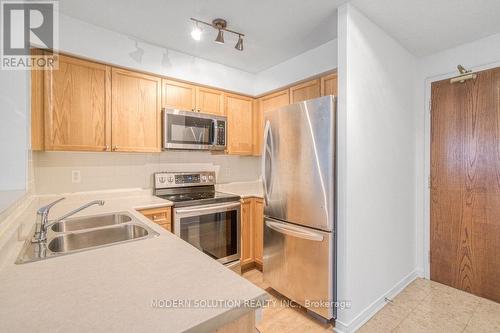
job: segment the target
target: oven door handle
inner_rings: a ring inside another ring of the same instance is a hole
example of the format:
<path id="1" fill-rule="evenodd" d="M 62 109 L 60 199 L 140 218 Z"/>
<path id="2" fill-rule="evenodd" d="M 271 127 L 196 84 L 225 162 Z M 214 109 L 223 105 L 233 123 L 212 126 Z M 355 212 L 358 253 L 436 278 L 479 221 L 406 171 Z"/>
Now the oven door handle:
<path id="1" fill-rule="evenodd" d="M 177 215 L 182 214 L 196 213 L 207 212 L 215 212 L 223 210 L 223 211 L 239 207 L 241 203 L 237 202 L 233 202 L 229 204 L 219 205 L 195 206 L 197 207 L 195 208 L 179 209 L 174 210 Z"/>

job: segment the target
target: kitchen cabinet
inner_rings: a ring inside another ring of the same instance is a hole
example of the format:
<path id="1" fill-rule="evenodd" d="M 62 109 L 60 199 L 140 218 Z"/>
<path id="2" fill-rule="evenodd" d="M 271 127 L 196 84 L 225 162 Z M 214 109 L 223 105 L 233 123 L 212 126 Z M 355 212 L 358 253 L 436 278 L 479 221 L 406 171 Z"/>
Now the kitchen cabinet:
<path id="1" fill-rule="evenodd" d="M 149 152 L 161 152 L 161 78 L 118 68 L 112 68 L 112 151 Z"/>
<path id="2" fill-rule="evenodd" d="M 331 74 L 321 77 L 321 96 L 332 95 L 337 95 L 337 73 L 331 73 Z"/>
<path id="3" fill-rule="evenodd" d="M 233 94 L 226 94 L 224 103 L 225 107 L 225 113 L 227 117 L 228 129 L 227 133 L 228 139 L 227 150 L 230 155 L 252 155 L 253 151 L 253 102 L 252 98 Z"/>
<path id="4" fill-rule="evenodd" d="M 212 114 L 222 116 L 224 115 L 224 92 L 214 89 L 203 87 L 198 86 L 196 89 L 196 111 L 203 113 Z"/>
<path id="5" fill-rule="evenodd" d="M 263 257 L 263 225 L 264 221 L 263 200 L 262 198 L 254 198 L 253 200 L 252 215 L 253 229 L 254 243 L 253 241 L 254 249 L 254 260 L 258 268 L 262 271 Z"/>
<path id="6" fill-rule="evenodd" d="M 264 128 L 263 119 L 263 113 L 260 104 L 259 100 L 253 99 L 253 105 L 252 109 L 253 113 L 252 138 L 253 145 L 252 150 L 252 155 L 256 156 L 260 156 L 261 154 L 263 142 L 263 132 Z"/>
<path id="7" fill-rule="evenodd" d="M 264 128 L 263 117 L 264 113 L 267 111 L 279 108 L 284 106 L 289 105 L 289 89 L 286 89 L 279 91 L 259 98 L 256 104 L 254 116 L 254 144 L 253 155 L 258 156 L 262 155 L 262 144 Z"/>
<path id="8" fill-rule="evenodd" d="M 246 265 L 252 264 L 254 260 L 253 257 L 253 252 L 252 219 L 252 199 L 241 199 L 241 220 L 240 233 L 241 237 L 240 252 L 240 263 L 243 270 Z"/>
<path id="9" fill-rule="evenodd" d="M 290 87 L 290 93 L 289 91 L 290 99 L 290 104 L 306 100 L 315 98 L 320 97 L 320 82 L 319 78 L 314 80 L 309 81 Z"/>
<path id="10" fill-rule="evenodd" d="M 164 79 L 162 81 L 162 108 L 170 108 L 188 111 L 195 111 L 196 105 L 196 86 L 189 84 L 172 80 Z"/>
<path id="11" fill-rule="evenodd" d="M 139 212 L 155 223 L 159 225 L 163 228 L 171 232 L 172 232 L 171 219 L 171 207 L 159 207 L 161 208 L 145 209 L 139 209 L 138 212 Z"/>
<path id="12" fill-rule="evenodd" d="M 31 149 L 35 151 L 44 150 L 44 77 L 44 70 L 32 70 L 31 73 Z M 38 49 L 32 49 L 31 51 L 32 55 L 37 56 L 43 55 L 43 51 Z"/>
<path id="13" fill-rule="evenodd" d="M 43 71 L 44 81 L 42 87 L 37 87 L 40 83 L 39 78 L 40 74 L 32 74 L 36 80 L 32 83 L 35 91 L 32 97 L 34 110 L 39 110 L 40 98 L 38 94 L 41 89 L 44 99 L 44 126 L 36 126 L 36 147 L 41 149 L 40 136 L 40 128 L 43 128 L 44 136 L 44 149 L 49 150 L 94 151 L 106 151 L 110 149 L 111 129 L 110 117 L 111 107 L 110 95 L 111 89 L 110 75 L 111 71 L 109 66 L 67 56 L 59 55 L 59 69 Z M 40 112 L 33 112 L 34 122 L 40 121 Z"/>

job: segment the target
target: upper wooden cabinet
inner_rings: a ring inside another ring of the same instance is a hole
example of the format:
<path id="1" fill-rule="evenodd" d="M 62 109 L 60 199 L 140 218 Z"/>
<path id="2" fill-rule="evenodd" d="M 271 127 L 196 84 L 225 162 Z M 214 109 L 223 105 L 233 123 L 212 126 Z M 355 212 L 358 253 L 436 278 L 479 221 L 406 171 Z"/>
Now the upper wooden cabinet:
<path id="1" fill-rule="evenodd" d="M 110 67 L 105 65 L 61 55 L 59 55 L 59 69 L 50 71 L 44 71 L 44 85 L 37 88 L 42 90 L 45 101 L 44 114 L 44 145 L 46 150 L 98 151 L 104 151 L 109 150 L 111 137 L 110 124 L 111 103 L 110 98 L 111 87 L 110 80 Z M 41 116 L 35 112 L 36 118 Z"/>
<path id="2" fill-rule="evenodd" d="M 196 86 L 188 84 L 171 80 L 163 79 L 162 82 L 162 108 L 170 108 L 183 110 L 188 111 L 195 111 L 196 105 Z"/>
<path id="3" fill-rule="evenodd" d="M 248 97 L 232 94 L 226 94 L 224 103 L 226 109 L 225 113 L 227 117 L 228 129 L 227 133 L 228 139 L 227 149 L 229 154 L 238 155 L 252 155 L 253 151 L 253 116 L 252 107 L 253 99 Z"/>
<path id="4" fill-rule="evenodd" d="M 217 115 L 224 115 L 224 93 L 221 91 L 213 89 L 202 87 L 196 87 L 196 111 L 204 113 L 212 114 Z"/>
<path id="5" fill-rule="evenodd" d="M 285 90 L 280 91 L 261 97 L 259 100 L 260 104 L 260 108 L 263 113 L 270 110 L 277 109 L 279 108 L 290 104 L 289 90 L 287 89 Z"/>
<path id="6" fill-rule="evenodd" d="M 321 78 L 321 96 L 332 95 L 337 95 L 337 73 L 332 73 Z"/>
<path id="7" fill-rule="evenodd" d="M 122 69 L 112 68 L 112 151 L 161 152 L 161 78 Z"/>
<path id="8" fill-rule="evenodd" d="M 306 100 L 315 98 L 320 97 L 320 80 L 316 79 L 299 84 L 291 87 L 290 90 L 290 104 Z"/>

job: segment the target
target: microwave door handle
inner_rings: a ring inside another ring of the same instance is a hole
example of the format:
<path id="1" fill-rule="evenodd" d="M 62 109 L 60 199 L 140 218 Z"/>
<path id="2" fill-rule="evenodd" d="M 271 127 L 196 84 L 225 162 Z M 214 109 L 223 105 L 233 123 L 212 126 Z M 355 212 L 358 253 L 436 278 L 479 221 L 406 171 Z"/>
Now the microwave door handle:
<path id="1" fill-rule="evenodd" d="M 212 125 L 211 123 L 210 132 L 212 133 L 209 133 L 212 145 L 217 145 L 218 141 L 218 137 L 217 139 L 218 134 L 216 130 L 217 122 L 218 121 L 214 119 L 213 121 L 212 119 Z"/>
<path id="2" fill-rule="evenodd" d="M 214 212 L 222 210 L 228 210 L 234 208 L 236 208 L 240 206 L 240 205 L 241 204 L 239 202 L 227 204 L 222 205 L 206 206 L 200 207 L 200 206 L 193 208 L 193 207 L 185 209 L 176 209 L 175 213 L 178 215 L 179 214 L 183 214 L 207 212 Z"/>
<path id="3" fill-rule="evenodd" d="M 266 221 L 266 226 L 273 230 L 282 234 L 298 238 L 314 241 L 319 241 L 319 242 L 323 241 L 323 235 L 315 232 L 303 230 L 295 227 L 289 226 L 284 225 L 283 223 L 279 223 L 270 221 Z"/>

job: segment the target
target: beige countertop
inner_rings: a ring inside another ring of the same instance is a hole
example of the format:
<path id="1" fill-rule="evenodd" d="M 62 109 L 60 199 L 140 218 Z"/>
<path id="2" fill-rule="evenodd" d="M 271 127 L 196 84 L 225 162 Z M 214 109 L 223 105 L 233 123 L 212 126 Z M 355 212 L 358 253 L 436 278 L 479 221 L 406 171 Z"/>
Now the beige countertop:
<path id="1" fill-rule="evenodd" d="M 238 182 L 222 184 L 217 184 L 215 188 L 219 191 L 238 195 L 244 198 L 256 197 L 257 198 L 263 198 L 263 192 L 262 183 L 259 179 L 255 181 L 247 182 Z"/>
<path id="2" fill-rule="evenodd" d="M 56 217 L 91 200 L 101 199 L 106 201 L 104 206 L 93 206 L 77 215 L 81 216 L 126 211 L 159 233 L 157 237 L 125 243 L 21 265 L 13 264 L 24 242 L 19 240 L 15 241 L 0 269 L 0 332 L 170 332 L 209 332 L 235 319 L 243 313 L 250 310 L 249 306 L 238 307 L 238 302 L 248 302 L 266 299 L 265 292 L 179 238 L 158 226 L 140 214 L 135 209 L 169 206 L 171 202 L 152 196 L 150 191 L 133 190 L 129 191 L 100 192 L 68 195 L 66 200 L 53 207 L 51 216 Z M 26 237 L 30 232 L 35 216 L 35 209 L 59 197 L 54 195 L 33 198 L 25 210 L 16 216 L 21 229 L 19 238 Z M 187 307 L 171 306 L 153 307 L 153 303 L 170 306 L 173 300 L 179 300 L 192 305 Z"/>

